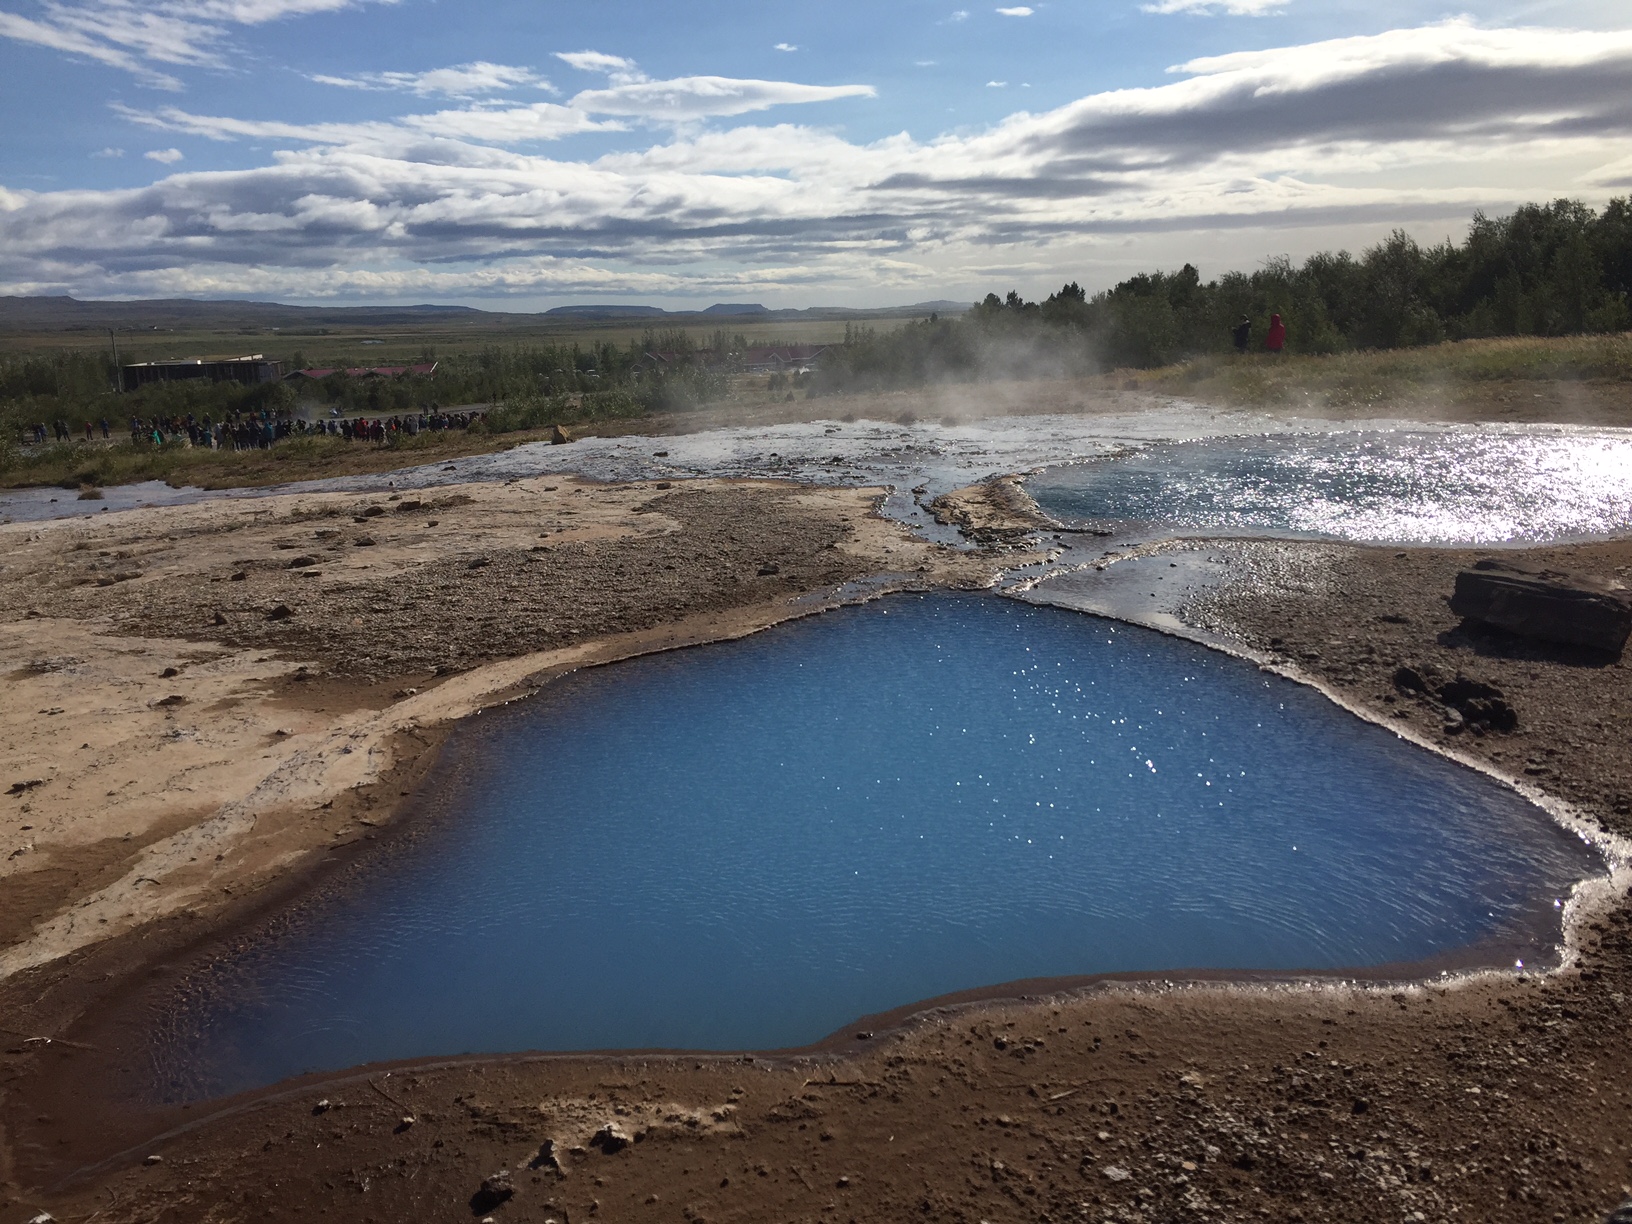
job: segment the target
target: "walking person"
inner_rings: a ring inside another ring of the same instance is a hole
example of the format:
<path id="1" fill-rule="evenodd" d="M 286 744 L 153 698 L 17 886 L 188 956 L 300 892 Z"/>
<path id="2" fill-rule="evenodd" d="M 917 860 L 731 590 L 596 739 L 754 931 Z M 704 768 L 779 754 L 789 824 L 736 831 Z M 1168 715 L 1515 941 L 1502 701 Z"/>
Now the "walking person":
<path id="1" fill-rule="evenodd" d="M 1252 323 L 1250 317 L 1243 315 L 1239 322 L 1232 328 L 1233 343 L 1238 353 L 1245 354 L 1249 351 Z"/>
<path id="2" fill-rule="evenodd" d="M 1281 354 L 1284 348 L 1286 339 L 1286 328 L 1279 313 L 1274 313 L 1271 317 L 1270 324 L 1266 338 L 1266 349 L 1273 354 Z"/>

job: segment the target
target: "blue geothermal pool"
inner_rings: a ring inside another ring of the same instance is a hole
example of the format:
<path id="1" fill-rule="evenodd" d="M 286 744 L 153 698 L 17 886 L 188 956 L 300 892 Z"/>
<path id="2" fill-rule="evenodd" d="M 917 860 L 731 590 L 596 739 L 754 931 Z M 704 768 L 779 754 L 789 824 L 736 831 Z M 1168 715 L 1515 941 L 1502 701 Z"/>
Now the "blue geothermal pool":
<path id="1" fill-rule="evenodd" d="M 1530 542 L 1620 534 L 1632 531 L 1632 431 L 1522 432 L 1416 432 L 1403 430 L 1220 438 L 1156 444 L 1118 457 L 1044 470 L 1027 481 L 1027 489 L 1044 511 L 1064 521 L 1155 526 L 1209 533 L 1282 533 L 1366 541 L 1432 544 Z"/>
<path id="2" fill-rule="evenodd" d="M 473 719 L 455 734 L 424 794 L 424 833 L 384 851 L 347 885 L 309 903 L 194 984 L 159 1062 L 165 1095 L 198 1097 L 265 1084 L 301 1072 L 428 1054 L 605 1048 L 763 1049 L 812 1043 L 862 1016 L 939 995 L 1023 978 L 1195 967 L 1316 970 L 1414 961 L 1472 947 L 1503 961 L 1543 954 L 1557 937 L 1555 901 L 1601 860 L 1512 792 L 1351 717 L 1315 693 L 1188 643 L 1078 614 L 981 595 L 902 596 L 789 624 L 742 641 L 657 656 L 571 675 L 532 700 Z"/>

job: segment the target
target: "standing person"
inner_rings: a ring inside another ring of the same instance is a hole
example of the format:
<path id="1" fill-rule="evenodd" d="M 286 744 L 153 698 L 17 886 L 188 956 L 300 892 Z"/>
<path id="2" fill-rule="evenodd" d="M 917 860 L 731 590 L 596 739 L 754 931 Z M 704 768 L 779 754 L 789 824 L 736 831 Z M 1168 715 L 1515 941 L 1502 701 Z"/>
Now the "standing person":
<path id="1" fill-rule="evenodd" d="M 1279 354 L 1283 351 L 1286 339 L 1286 328 L 1279 313 L 1274 313 L 1271 317 L 1270 325 L 1266 339 L 1266 347 L 1269 352 Z"/>
<path id="2" fill-rule="evenodd" d="M 1241 319 L 1232 329 L 1233 344 L 1239 353 L 1244 354 L 1248 352 L 1252 326 L 1251 319 L 1247 316 L 1243 315 Z"/>

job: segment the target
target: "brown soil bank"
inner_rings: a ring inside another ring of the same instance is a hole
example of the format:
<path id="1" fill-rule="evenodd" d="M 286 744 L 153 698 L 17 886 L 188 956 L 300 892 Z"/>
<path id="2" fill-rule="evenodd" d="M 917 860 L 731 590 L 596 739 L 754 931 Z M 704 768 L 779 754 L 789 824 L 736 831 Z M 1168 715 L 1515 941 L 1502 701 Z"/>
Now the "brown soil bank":
<path id="1" fill-rule="evenodd" d="M 1631 911 L 1623 899 L 1588 919 L 1577 963 L 1553 976 L 1493 974 L 1469 982 L 1370 987 L 1332 982 L 1289 988 L 1155 983 L 934 1012 L 906 1029 L 855 1037 L 806 1058 L 642 1057 L 477 1060 L 303 1084 L 165 1135 L 65 1181 L 104 1137 L 82 1131 L 96 1111 L 49 1088 L 94 1051 L 26 1037 L 74 1035 L 69 996 L 87 999 L 109 953 L 76 953 L 72 990 L 48 966 L 17 974 L 4 997 L 14 1043 L 4 1057 L 4 1224 L 48 1211 L 59 1220 L 162 1221 L 288 1219 L 566 1221 L 1176 1221 L 1591 1221 L 1632 1191 Z M 1455 736 L 1455 745 L 1539 782 L 1618 830 L 1632 830 L 1627 668 L 1460 634 L 1442 601 L 1462 554 L 1243 543 L 1239 581 L 1193 612 L 1212 629 L 1289 660 L 1356 702 L 1440 735 L 1444 711 L 1394 689 L 1392 671 L 1405 662 L 1495 683 L 1519 715 L 1517 732 Z M 1549 551 L 1541 558 L 1610 573 L 1632 561 L 1632 544 Z M 121 615 L 138 630 L 152 614 L 135 602 Z"/>

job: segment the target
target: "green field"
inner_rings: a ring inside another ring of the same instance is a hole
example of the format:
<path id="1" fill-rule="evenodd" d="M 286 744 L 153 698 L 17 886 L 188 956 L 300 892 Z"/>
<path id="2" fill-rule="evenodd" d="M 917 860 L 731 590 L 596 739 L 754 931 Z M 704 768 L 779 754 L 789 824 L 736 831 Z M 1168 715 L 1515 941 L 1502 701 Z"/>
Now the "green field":
<path id="1" fill-rule="evenodd" d="M 1481 403 L 1516 394 L 1541 394 L 1540 388 L 1594 387 L 1601 391 L 1632 388 L 1632 333 L 1551 338 L 1511 337 L 1450 342 L 1412 348 L 1358 351 L 1326 355 L 1254 355 L 1246 357 L 1211 355 L 1154 369 L 1121 371 L 1113 377 L 1124 385 L 1235 406 L 1299 406 L 1311 400 L 1336 408 L 1435 403 Z"/>

